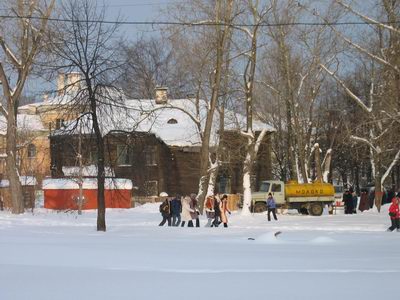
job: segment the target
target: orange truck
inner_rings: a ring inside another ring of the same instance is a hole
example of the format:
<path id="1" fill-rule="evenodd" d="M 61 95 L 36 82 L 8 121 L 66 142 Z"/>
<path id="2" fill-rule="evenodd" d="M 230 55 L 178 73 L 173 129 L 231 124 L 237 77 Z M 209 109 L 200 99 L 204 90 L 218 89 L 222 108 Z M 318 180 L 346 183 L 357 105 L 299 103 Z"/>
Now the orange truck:
<path id="1" fill-rule="evenodd" d="M 263 181 L 258 192 L 252 193 L 252 206 L 253 212 L 262 212 L 266 210 L 266 200 L 269 193 L 272 194 L 278 207 L 285 207 L 291 209 L 297 209 L 300 213 L 307 214 L 314 216 L 321 216 L 325 205 L 332 206 L 335 200 L 335 192 L 333 184 L 317 182 L 301 184 L 296 181 L 289 181 L 287 184 L 282 181 Z"/>

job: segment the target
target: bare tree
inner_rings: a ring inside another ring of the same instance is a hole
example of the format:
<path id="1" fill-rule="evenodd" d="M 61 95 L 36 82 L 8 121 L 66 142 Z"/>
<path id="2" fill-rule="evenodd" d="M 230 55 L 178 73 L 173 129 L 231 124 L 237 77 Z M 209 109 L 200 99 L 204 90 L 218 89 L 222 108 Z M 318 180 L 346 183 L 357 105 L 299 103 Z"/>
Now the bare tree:
<path id="1" fill-rule="evenodd" d="M 320 64 L 321 68 L 332 77 L 348 96 L 359 108 L 367 118 L 368 130 L 361 135 L 353 134 L 350 139 L 364 144 L 369 148 L 372 171 L 375 183 L 375 204 L 380 211 L 382 196 L 382 187 L 386 179 L 400 158 L 399 144 L 393 143 L 389 137 L 398 131 L 398 117 L 400 105 L 400 67 L 398 58 L 400 51 L 399 44 L 400 32 L 398 19 L 399 15 L 399 6 L 397 1 L 389 1 L 383 0 L 379 2 L 381 17 L 387 19 L 389 24 L 378 21 L 376 17 L 371 17 L 358 11 L 344 1 L 334 0 L 337 5 L 346 12 L 356 16 L 371 24 L 368 34 L 375 37 L 372 42 L 365 43 L 347 35 L 333 26 L 330 26 L 333 33 L 358 56 L 369 61 L 365 76 L 369 78 L 369 88 L 367 92 L 361 93 L 348 86 L 336 70 L 332 71 L 332 67 L 338 69 L 340 65 L 329 66 L 325 64 Z M 327 19 L 318 15 L 321 19 Z"/>
<path id="2" fill-rule="evenodd" d="M 97 201 L 98 206 L 97 225 L 97 231 L 106 231 L 104 190 L 105 186 L 105 154 L 104 137 L 106 124 L 104 116 L 113 116 L 113 106 L 117 103 L 121 104 L 120 95 L 113 85 L 120 63 L 115 60 L 117 56 L 113 41 L 118 28 L 118 24 L 106 24 L 101 21 L 105 18 L 106 7 L 99 8 L 93 0 L 80 1 L 75 0 L 67 3 L 62 10 L 63 17 L 71 21 L 62 25 L 53 37 L 55 41 L 53 51 L 64 65 L 58 66 L 59 70 L 66 72 L 74 71 L 80 74 L 76 81 L 65 87 L 67 93 L 73 90 L 72 99 L 69 103 L 74 105 L 81 114 L 76 124 L 80 124 L 79 120 L 87 121 L 83 124 L 91 129 L 95 136 L 97 151 L 97 184 L 98 188 Z"/>
<path id="3" fill-rule="evenodd" d="M 202 142 L 200 153 L 200 174 L 198 194 L 197 196 L 200 202 L 202 210 L 204 200 L 209 182 L 210 166 L 210 141 L 215 113 L 218 106 L 223 76 L 224 60 L 232 30 L 230 25 L 235 17 L 235 1 L 229 0 L 207 1 L 203 3 L 194 0 L 179 5 L 173 11 L 178 13 L 174 17 L 187 23 L 202 24 L 212 22 L 216 24 L 212 26 L 197 26 L 195 31 L 184 30 L 179 26 L 178 28 L 174 27 L 168 29 L 171 34 L 171 39 L 174 46 L 175 43 L 175 51 L 179 51 L 180 63 L 192 68 L 192 83 L 197 109 L 197 121 Z M 207 102 L 207 112 L 205 116 L 200 116 L 202 98 Z M 205 122 L 200 122 L 204 118 Z"/>
<path id="4" fill-rule="evenodd" d="M 10 185 L 12 201 L 12 213 L 17 214 L 24 213 L 24 205 L 21 185 L 17 168 L 17 110 L 23 89 L 31 71 L 36 58 L 43 46 L 43 37 L 47 29 L 48 20 L 55 4 L 55 0 L 47 1 L 28 1 L 19 0 L 4 3 L 3 9 L 11 14 L 14 19 L 8 19 L 2 18 L 0 21 L 0 49 L 1 53 L 0 70 L 0 80 L 2 87 L 2 92 L 6 103 L 5 107 L 0 104 L 0 111 L 7 120 L 6 153 L 7 174 L 10 181 Z"/>
<path id="5" fill-rule="evenodd" d="M 245 58 L 245 68 L 243 76 L 243 86 L 245 99 L 246 119 L 246 131 L 241 131 L 241 135 L 246 138 L 247 141 L 245 158 L 243 164 L 243 205 L 242 214 L 247 216 L 250 212 L 251 202 L 251 176 L 254 162 L 261 144 L 268 130 L 264 127 L 257 136 L 253 128 L 254 89 L 256 82 L 257 59 L 259 38 L 259 31 L 262 25 L 266 20 L 266 16 L 272 7 L 269 5 L 261 5 L 259 1 L 248 0 L 244 5 L 251 21 L 252 27 L 235 27 L 239 30 L 243 32 L 247 42 L 245 47 L 249 47 L 243 52 Z"/>
<path id="6" fill-rule="evenodd" d="M 176 53 L 168 40 L 162 37 L 154 37 L 148 38 L 142 37 L 134 42 L 119 42 L 117 46 L 121 49 L 121 54 L 122 58 L 125 62 L 122 68 L 122 75 L 118 80 L 118 82 L 127 96 L 138 99 L 152 99 L 154 96 L 154 91 L 157 86 L 161 86 L 168 87 L 170 97 L 177 99 L 186 97 L 189 92 L 187 89 L 189 85 L 187 77 L 188 70 L 178 69 Z"/>

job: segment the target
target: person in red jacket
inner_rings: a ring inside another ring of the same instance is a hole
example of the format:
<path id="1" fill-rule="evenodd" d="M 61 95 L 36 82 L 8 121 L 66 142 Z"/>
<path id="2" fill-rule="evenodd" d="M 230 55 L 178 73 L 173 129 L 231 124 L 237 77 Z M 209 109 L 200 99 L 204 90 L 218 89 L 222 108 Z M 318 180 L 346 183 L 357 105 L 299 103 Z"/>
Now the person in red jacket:
<path id="1" fill-rule="evenodd" d="M 388 231 L 392 231 L 396 228 L 399 233 L 400 231 L 400 213 L 399 204 L 400 198 L 399 200 L 400 194 L 400 193 L 398 193 L 396 198 L 393 198 L 391 206 L 389 208 L 389 217 L 390 215 L 392 225 L 386 230 Z"/>

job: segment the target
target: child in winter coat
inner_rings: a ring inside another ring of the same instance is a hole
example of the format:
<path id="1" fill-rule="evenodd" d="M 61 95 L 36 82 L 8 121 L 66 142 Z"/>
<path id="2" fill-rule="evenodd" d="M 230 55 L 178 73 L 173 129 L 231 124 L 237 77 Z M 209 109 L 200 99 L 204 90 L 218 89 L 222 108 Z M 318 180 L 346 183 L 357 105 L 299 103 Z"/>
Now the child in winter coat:
<path id="1" fill-rule="evenodd" d="M 171 210 L 170 201 L 167 199 L 165 199 L 165 201 L 161 203 L 159 209 L 163 219 L 159 225 L 159 226 L 163 226 L 167 221 L 168 226 L 171 226 Z"/>
<path id="2" fill-rule="evenodd" d="M 213 196 L 208 196 L 206 199 L 205 206 L 205 210 L 207 218 L 207 225 L 206 223 L 205 227 L 211 227 L 213 221 L 215 217 L 214 204 L 214 200 Z"/>
<path id="3" fill-rule="evenodd" d="M 277 220 L 276 211 L 276 203 L 271 193 L 269 193 L 268 196 L 266 203 L 268 212 L 268 221 L 271 221 L 271 216 L 270 218 L 271 211 L 275 220 Z"/>
<path id="4" fill-rule="evenodd" d="M 389 208 L 389 215 L 391 219 L 391 226 L 386 230 L 388 231 L 392 231 L 396 228 L 399 233 L 400 231 L 400 212 L 399 205 L 400 197 L 400 193 L 398 193 L 396 198 L 393 198 L 391 206 Z"/>

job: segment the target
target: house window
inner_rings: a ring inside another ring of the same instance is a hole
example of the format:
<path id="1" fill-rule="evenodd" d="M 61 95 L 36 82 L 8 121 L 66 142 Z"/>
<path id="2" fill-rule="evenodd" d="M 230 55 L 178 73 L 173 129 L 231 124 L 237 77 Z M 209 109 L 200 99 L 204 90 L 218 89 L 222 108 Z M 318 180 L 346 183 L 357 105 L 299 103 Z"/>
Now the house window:
<path id="1" fill-rule="evenodd" d="M 98 160 L 98 154 L 96 150 L 92 150 L 91 152 L 90 150 L 89 157 L 89 163 L 92 164 L 97 164 Z"/>
<path id="2" fill-rule="evenodd" d="M 120 166 L 127 166 L 131 165 L 131 158 L 129 148 L 127 145 L 117 145 L 117 164 Z"/>
<path id="3" fill-rule="evenodd" d="M 36 146 L 33 144 L 29 144 L 27 150 L 27 157 L 30 158 L 35 158 L 36 156 Z"/>
<path id="4" fill-rule="evenodd" d="M 146 195 L 149 196 L 157 196 L 158 194 L 158 181 L 146 181 L 144 185 L 144 190 Z"/>
<path id="5" fill-rule="evenodd" d="M 64 120 L 62 119 L 56 119 L 56 123 L 55 125 L 56 129 L 59 129 L 64 126 Z"/>
<path id="6" fill-rule="evenodd" d="M 156 166 L 157 164 L 157 147 L 155 146 L 147 146 L 145 150 L 145 158 L 146 166 Z"/>
<path id="7" fill-rule="evenodd" d="M 177 124 L 178 122 L 176 119 L 172 118 L 168 120 L 167 123 L 170 124 Z"/>
<path id="8" fill-rule="evenodd" d="M 225 194 L 229 194 L 231 191 L 231 182 L 230 177 L 226 176 L 220 176 L 219 179 L 218 185 L 218 189 L 219 193 Z"/>

